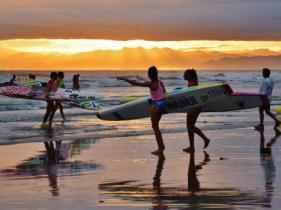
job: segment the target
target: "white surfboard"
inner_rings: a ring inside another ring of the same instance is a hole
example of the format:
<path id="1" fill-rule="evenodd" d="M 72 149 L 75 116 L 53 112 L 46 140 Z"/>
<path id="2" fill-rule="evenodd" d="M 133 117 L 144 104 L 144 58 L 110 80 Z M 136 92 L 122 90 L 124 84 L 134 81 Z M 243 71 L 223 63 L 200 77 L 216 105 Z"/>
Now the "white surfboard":
<path id="1" fill-rule="evenodd" d="M 102 94 L 97 93 L 75 90 L 58 88 L 57 91 L 51 92 L 48 97 L 46 93 L 45 88 L 33 88 L 21 86 L 3 86 L 5 87 L 0 87 L 0 95 L 9 96 L 7 97 L 21 98 L 33 100 L 44 100 L 65 101 L 91 101 L 100 99 L 104 97 Z"/>
<path id="2" fill-rule="evenodd" d="M 179 112 L 186 112 L 188 108 L 201 106 L 207 103 L 213 102 L 221 99 L 225 98 L 233 92 L 230 86 L 226 84 L 204 84 L 199 86 L 189 87 L 172 91 L 166 94 L 164 99 L 165 103 L 165 114 Z M 127 120 L 143 118 L 150 116 L 150 110 L 152 102 L 151 97 L 147 97 L 141 99 L 123 104 L 98 113 L 97 115 L 100 119 L 107 120 Z"/>

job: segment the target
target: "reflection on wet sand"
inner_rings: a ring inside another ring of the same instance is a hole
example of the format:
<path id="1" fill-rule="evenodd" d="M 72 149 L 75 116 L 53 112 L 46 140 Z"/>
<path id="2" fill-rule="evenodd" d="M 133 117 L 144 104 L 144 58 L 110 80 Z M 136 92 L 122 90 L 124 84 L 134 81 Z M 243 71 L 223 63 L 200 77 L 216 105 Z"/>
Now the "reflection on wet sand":
<path id="1" fill-rule="evenodd" d="M 101 205 L 113 205 L 118 204 L 112 202 L 118 202 L 117 199 L 128 202 L 128 205 L 131 205 L 131 200 L 139 205 L 143 204 L 145 206 L 152 206 L 152 209 L 166 209 L 171 208 L 184 209 L 188 208 L 195 209 L 232 209 L 238 206 L 263 206 L 270 203 L 266 196 L 264 196 L 263 192 L 255 191 L 249 191 L 233 187 L 231 188 L 201 188 L 197 173 L 199 170 L 203 170 L 203 166 L 210 162 L 210 157 L 208 153 L 204 152 L 204 157 L 203 161 L 196 165 L 195 162 L 195 156 L 192 152 L 189 157 L 188 177 L 188 182 L 187 187 L 165 187 L 166 183 L 161 183 L 161 176 L 165 160 L 165 156 L 159 156 L 158 161 L 153 179 L 152 187 L 148 187 L 144 184 L 139 184 L 138 181 L 128 180 L 129 181 L 108 182 L 100 184 L 99 188 L 102 194 L 110 195 L 116 199 L 106 201 Z"/>
<path id="2" fill-rule="evenodd" d="M 59 153 L 59 149 L 61 144 L 60 140 L 55 142 L 56 146 L 55 148 L 53 142 L 44 142 L 45 147 L 47 155 L 48 160 L 47 161 L 46 173 L 47 173 L 49 181 L 49 184 L 51 188 L 51 192 L 53 196 L 55 196 L 59 195 L 59 190 L 57 177 L 58 173 Z"/>
<path id="3" fill-rule="evenodd" d="M 70 143 L 63 143 L 60 141 L 54 141 L 44 142 L 45 150 L 41 152 L 41 154 L 31 158 L 25 160 L 14 168 L 1 170 L 0 172 L 0 176 L 5 176 L 11 179 L 24 179 L 43 178 L 48 177 L 52 195 L 56 196 L 59 195 L 58 177 L 62 176 L 66 176 L 83 175 L 85 172 L 99 170 L 103 166 L 92 161 L 88 162 L 80 161 L 69 161 L 68 159 L 80 154 L 84 150 L 89 149 L 91 145 L 96 143 L 96 139 L 93 140 L 81 140 Z"/>
<path id="4" fill-rule="evenodd" d="M 275 128 L 275 135 L 271 138 L 269 142 L 265 144 L 264 130 L 260 132 L 260 159 L 262 168 L 264 172 L 265 182 L 266 197 L 265 198 L 266 201 L 264 205 L 266 207 L 271 207 L 271 202 L 274 191 L 274 183 L 276 174 L 276 170 L 273 159 L 272 152 L 271 148 L 280 136 L 281 134 L 279 130 Z"/>
<path id="5" fill-rule="evenodd" d="M 204 151 L 204 159 L 200 164 L 196 165 L 195 164 L 195 155 L 194 153 L 190 153 L 189 167 L 188 170 L 188 191 L 194 193 L 200 190 L 200 183 L 197 177 L 197 174 L 196 174 L 198 170 L 202 169 L 203 165 L 205 165 L 210 161 L 210 157 L 208 153 Z"/>
<path id="6" fill-rule="evenodd" d="M 167 209 L 168 206 L 166 205 L 164 200 L 162 197 L 161 179 L 162 172 L 165 160 L 165 158 L 164 154 L 162 154 L 158 156 L 158 161 L 155 174 L 153 178 L 153 192 L 154 196 L 152 196 L 152 203 L 153 209 Z"/>

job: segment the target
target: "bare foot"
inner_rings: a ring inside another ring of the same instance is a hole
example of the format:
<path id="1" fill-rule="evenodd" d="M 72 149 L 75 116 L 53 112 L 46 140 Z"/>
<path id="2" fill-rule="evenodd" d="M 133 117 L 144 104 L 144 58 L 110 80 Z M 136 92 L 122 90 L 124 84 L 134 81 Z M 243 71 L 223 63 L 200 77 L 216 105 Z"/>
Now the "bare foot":
<path id="1" fill-rule="evenodd" d="M 160 149 L 156 150 L 152 152 L 151 153 L 151 154 L 161 156 L 159 155 L 163 155 L 163 153 L 164 149 Z"/>
<path id="2" fill-rule="evenodd" d="M 195 149 L 190 147 L 188 147 L 182 150 L 187 153 L 191 153 L 195 152 Z"/>
<path id="3" fill-rule="evenodd" d="M 257 125 L 253 128 L 255 128 L 255 130 L 259 131 L 263 131 L 264 130 L 264 126 L 260 124 L 258 125 Z"/>
<path id="4" fill-rule="evenodd" d="M 208 140 L 205 140 L 205 143 L 203 149 L 207 148 L 210 142 L 210 139 L 206 139 Z"/>
<path id="5" fill-rule="evenodd" d="M 210 155 L 205 151 L 203 151 L 204 155 L 204 162 L 209 162 L 210 160 Z"/>

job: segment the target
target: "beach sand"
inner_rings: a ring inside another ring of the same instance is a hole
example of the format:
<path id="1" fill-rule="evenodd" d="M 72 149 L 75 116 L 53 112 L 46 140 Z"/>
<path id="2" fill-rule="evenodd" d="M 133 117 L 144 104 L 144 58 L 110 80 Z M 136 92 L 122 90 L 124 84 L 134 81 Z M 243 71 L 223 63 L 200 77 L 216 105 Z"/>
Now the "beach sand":
<path id="1" fill-rule="evenodd" d="M 264 138 L 265 143 L 272 142 L 272 149 L 261 149 L 261 134 L 251 128 L 224 129 L 206 131 L 207 135 L 212 141 L 205 154 L 202 149 L 203 143 L 202 139 L 196 138 L 196 151 L 195 156 L 180 151 L 188 144 L 186 132 L 166 133 L 164 137 L 166 146 L 165 157 L 159 157 L 149 154 L 156 148 L 154 137 L 152 134 L 111 138 L 100 138 L 68 142 L 63 142 L 60 147 L 64 154 L 61 160 L 54 160 L 51 155 L 46 159 L 46 151 L 44 143 L 35 143 L 19 144 L 0 147 L 0 193 L 1 209 L 27 210 L 40 209 L 186 209 L 262 209 L 266 208 L 279 209 L 281 201 L 280 165 L 281 161 L 281 142 L 276 139 L 271 139 L 275 136 L 272 126 L 266 126 Z M 53 147 L 59 146 L 54 143 Z"/>

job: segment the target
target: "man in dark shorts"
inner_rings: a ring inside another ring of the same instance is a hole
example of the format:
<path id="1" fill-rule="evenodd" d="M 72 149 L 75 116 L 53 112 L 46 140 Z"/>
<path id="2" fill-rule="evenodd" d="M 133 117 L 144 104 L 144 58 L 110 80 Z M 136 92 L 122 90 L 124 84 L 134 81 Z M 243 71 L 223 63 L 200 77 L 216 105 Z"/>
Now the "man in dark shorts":
<path id="1" fill-rule="evenodd" d="M 280 124 L 280 122 L 270 110 L 270 105 L 272 98 L 272 93 L 273 87 L 274 85 L 272 80 L 270 77 L 270 71 L 268 68 L 264 68 L 262 71 L 264 79 L 262 84 L 260 87 L 259 93 L 267 96 L 267 97 L 269 104 L 264 106 L 259 107 L 260 120 L 260 124 L 259 124 L 254 128 L 257 130 L 263 131 L 264 129 L 264 112 L 269 116 L 275 121 L 275 127 L 279 126 Z"/>

